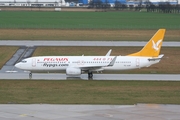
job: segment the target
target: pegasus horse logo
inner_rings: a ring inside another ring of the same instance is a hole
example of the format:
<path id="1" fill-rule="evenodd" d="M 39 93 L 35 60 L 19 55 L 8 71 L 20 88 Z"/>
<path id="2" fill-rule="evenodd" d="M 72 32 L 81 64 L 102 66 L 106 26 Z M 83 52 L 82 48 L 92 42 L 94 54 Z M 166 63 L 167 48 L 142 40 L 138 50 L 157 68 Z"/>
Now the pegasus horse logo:
<path id="1" fill-rule="evenodd" d="M 154 41 L 155 40 L 152 40 L 153 46 L 152 46 L 154 50 L 158 51 L 160 47 L 159 45 L 162 41 L 163 40 L 158 40 L 156 44 Z"/>

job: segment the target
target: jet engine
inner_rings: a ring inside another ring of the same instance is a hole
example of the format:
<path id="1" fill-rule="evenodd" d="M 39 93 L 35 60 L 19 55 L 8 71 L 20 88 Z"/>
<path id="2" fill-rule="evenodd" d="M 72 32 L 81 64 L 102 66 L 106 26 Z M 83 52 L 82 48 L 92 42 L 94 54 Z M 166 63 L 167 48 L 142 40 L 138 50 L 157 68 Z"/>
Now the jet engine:
<path id="1" fill-rule="evenodd" d="M 70 76 L 76 76 L 81 75 L 81 69 L 77 68 L 67 68 L 66 70 L 66 74 Z"/>

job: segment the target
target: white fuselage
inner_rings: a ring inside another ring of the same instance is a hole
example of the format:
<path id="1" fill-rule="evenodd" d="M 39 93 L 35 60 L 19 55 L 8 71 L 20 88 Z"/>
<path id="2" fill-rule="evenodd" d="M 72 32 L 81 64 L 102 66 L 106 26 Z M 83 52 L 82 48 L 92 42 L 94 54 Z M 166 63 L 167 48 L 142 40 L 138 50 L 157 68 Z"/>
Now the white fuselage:
<path id="1" fill-rule="evenodd" d="M 113 65 L 114 66 L 108 66 L 115 56 L 41 56 L 39 57 L 33 57 L 25 59 L 15 65 L 16 67 L 24 70 L 33 71 L 50 71 L 55 70 L 53 71 L 61 70 L 65 70 L 70 67 L 71 68 L 79 68 L 83 71 L 89 70 L 93 71 L 112 70 L 125 70 L 134 69 L 138 68 L 147 67 L 151 65 L 159 62 L 161 60 L 147 60 L 152 58 L 153 57 L 148 57 L 128 56 L 117 56 L 117 57 Z"/>

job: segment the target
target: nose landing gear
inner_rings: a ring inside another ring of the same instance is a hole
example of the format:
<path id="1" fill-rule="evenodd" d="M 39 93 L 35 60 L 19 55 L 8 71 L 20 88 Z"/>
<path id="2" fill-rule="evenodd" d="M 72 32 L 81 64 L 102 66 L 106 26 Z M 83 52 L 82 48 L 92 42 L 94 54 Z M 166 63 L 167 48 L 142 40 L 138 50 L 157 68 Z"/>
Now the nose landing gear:
<path id="1" fill-rule="evenodd" d="M 30 71 L 29 75 L 29 79 L 33 78 L 32 77 L 32 73 Z"/>

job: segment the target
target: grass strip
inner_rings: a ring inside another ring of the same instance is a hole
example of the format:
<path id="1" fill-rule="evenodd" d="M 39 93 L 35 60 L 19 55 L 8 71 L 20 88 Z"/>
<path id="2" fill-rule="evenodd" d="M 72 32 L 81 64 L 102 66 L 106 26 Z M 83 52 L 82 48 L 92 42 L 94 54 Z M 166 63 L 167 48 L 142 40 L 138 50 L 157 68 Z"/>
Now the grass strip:
<path id="1" fill-rule="evenodd" d="M 18 47 L 14 47 L 4 46 L 0 46 L 0 68 L 2 68 L 2 67 L 13 55 L 16 51 L 17 51 Z"/>
<path id="2" fill-rule="evenodd" d="M 88 40 L 93 41 L 148 41 L 154 34 L 159 28 L 158 29 L 152 30 L 117 30 L 113 29 L 109 30 L 94 30 L 75 30 L 69 29 L 71 30 L 59 29 L 0 29 L 0 40 L 49 40 L 49 41 L 53 40 L 62 41 L 60 40 L 86 41 Z M 166 32 L 164 41 L 179 41 L 180 35 L 180 30 L 171 30 L 167 29 Z"/>
<path id="3" fill-rule="evenodd" d="M 126 12 L 62 12 L 43 12 L 21 11 L 2 11 L 1 14 L 0 24 L 0 28 L 13 28 L 20 29 L 18 28 L 25 29 L 23 28 L 44 29 L 157 29 L 161 28 L 174 29 L 180 29 L 179 20 L 180 22 L 180 17 L 176 14 L 153 13 L 141 12 L 130 12 L 132 11 Z"/>
<path id="4" fill-rule="evenodd" d="M 60 104 L 120 104 L 124 105 L 127 104 L 146 103 L 169 104 L 180 104 L 180 82 L 176 82 L 150 81 L 87 81 L 77 80 L 55 81 L 40 81 L 36 80 L 32 81 L 28 80 L 22 80 L 18 81 L 10 80 L 0 80 L 0 104 L 8 103 L 29 104 L 37 103 Z"/>
<path id="5" fill-rule="evenodd" d="M 112 49 L 113 50 L 111 55 L 115 56 L 118 55 L 127 55 L 134 52 L 138 51 L 142 48 L 140 47 L 38 47 L 34 53 L 33 56 L 49 56 L 47 55 L 53 56 L 51 55 L 58 56 L 73 56 L 78 55 L 80 56 L 84 54 L 86 56 L 92 56 L 92 55 L 96 56 L 100 55 L 99 56 L 105 55 L 109 49 Z M 110 73 L 123 74 L 121 73 L 133 74 L 137 73 L 138 74 L 142 73 L 143 74 L 149 74 L 153 73 L 162 74 L 179 74 L 180 72 L 180 63 L 179 65 L 180 54 L 179 52 L 180 48 L 178 47 L 172 48 L 166 47 L 162 47 L 161 52 L 161 53 L 165 55 L 161 61 L 157 64 L 151 66 L 147 68 L 137 69 L 133 70 L 121 71 L 109 71 L 105 72 L 105 71 L 102 73 Z M 19 47 L 9 47 L 5 46 L 7 47 L 0 47 L 0 68 L 9 60 L 18 48 Z"/>

